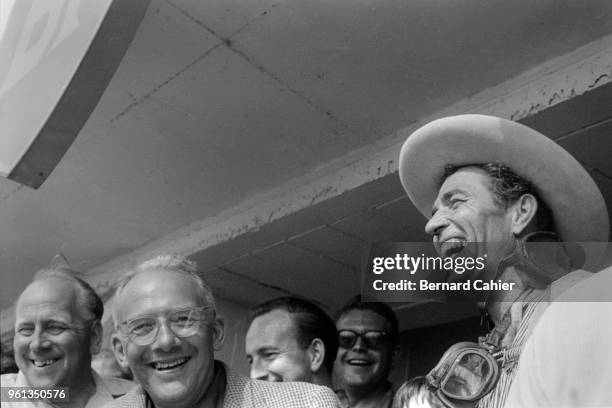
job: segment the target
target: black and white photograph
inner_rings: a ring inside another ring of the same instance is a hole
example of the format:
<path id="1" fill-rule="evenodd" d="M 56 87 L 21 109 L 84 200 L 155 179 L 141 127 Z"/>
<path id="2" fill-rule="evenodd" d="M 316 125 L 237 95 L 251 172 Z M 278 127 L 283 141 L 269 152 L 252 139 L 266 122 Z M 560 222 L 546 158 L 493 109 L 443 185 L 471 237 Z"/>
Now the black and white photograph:
<path id="1" fill-rule="evenodd" d="M 0 0 L 0 279 L 1 405 L 10 408 L 451 408 L 612 407 L 612 1 L 603 0 Z"/>

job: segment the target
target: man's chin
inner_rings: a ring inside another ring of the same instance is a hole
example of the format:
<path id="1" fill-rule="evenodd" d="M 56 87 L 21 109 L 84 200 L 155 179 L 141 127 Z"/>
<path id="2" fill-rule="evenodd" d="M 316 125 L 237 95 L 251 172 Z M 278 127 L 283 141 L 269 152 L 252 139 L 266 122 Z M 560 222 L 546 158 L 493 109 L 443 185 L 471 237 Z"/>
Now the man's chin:
<path id="1" fill-rule="evenodd" d="M 54 388 L 58 385 L 54 381 L 47 379 L 42 379 L 30 376 L 25 376 L 27 377 L 29 386 L 36 388 Z"/>
<path id="2" fill-rule="evenodd" d="M 361 388 L 368 387 L 372 384 L 373 380 L 369 377 L 363 377 L 359 378 L 350 378 L 345 381 L 346 386 L 353 387 L 357 388 L 357 387 Z"/>
<path id="3" fill-rule="evenodd" d="M 147 391 L 153 400 L 158 405 L 168 406 L 177 405 L 183 405 L 182 403 L 186 402 L 191 398 L 193 398 L 194 392 L 191 391 L 189 385 L 181 381 L 170 381 L 167 382 L 151 384 L 150 388 Z"/>
<path id="4" fill-rule="evenodd" d="M 175 405 L 180 406 L 192 399 L 195 398 L 197 393 L 203 391 L 197 384 L 197 374 L 183 368 L 173 372 L 158 372 L 152 368 L 149 377 L 146 382 L 148 384 L 147 391 L 155 401 L 157 401 L 165 406 L 169 405 L 171 406 Z"/>
<path id="5" fill-rule="evenodd" d="M 370 372 L 345 372 L 345 383 L 350 386 L 359 387 L 369 384 L 372 380 L 374 375 Z"/>
<path id="6" fill-rule="evenodd" d="M 35 370 L 30 369 L 24 373 L 24 374 L 28 381 L 28 383 L 31 387 L 40 388 L 54 388 L 61 387 L 59 376 L 54 373 L 50 373 L 42 374 L 34 369 Z"/>

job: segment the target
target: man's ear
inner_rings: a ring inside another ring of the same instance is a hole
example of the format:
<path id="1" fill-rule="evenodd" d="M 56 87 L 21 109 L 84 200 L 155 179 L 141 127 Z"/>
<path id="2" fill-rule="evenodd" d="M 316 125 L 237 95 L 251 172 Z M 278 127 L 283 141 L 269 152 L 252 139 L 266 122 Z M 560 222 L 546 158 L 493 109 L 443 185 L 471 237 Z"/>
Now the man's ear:
<path id="1" fill-rule="evenodd" d="M 310 368 L 311 372 L 315 373 L 319 371 L 323 365 L 325 358 L 325 352 L 326 354 L 325 346 L 323 342 L 320 338 L 314 338 L 311 342 L 308 348 L 308 354 L 310 358 Z"/>
<path id="2" fill-rule="evenodd" d="M 129 367 L 126 354 L 127 343 L 124 345 L 121 339 L 117 333 L 113 333 L 111 337 L 111 343 L 114 355 L 119 365 L 124 369 L 128 369 Z"/>
<path id="3" fill-rule="evenodd" d="M 527 230 L 537 211 L 538 205 L 537 199 L 532 194 L 523 194 L 512 206 L 512 231 L 515 236 L 518 236 Z"/>
<path id="4" fill-rule="evenodd" d="M 98 318 L 90 325 L 90 354 L 94 355 L 100 352 L 103 336 L 103 330 L 101 322 Z"/>
<path id="5" fill-rule="evenodd" d="M 216 317 L 213 326 L 213 347 L 215 351 L 220 350 L 223 345 L 224 341 L 225 333 L 224 321 L 221 317 Z"/>

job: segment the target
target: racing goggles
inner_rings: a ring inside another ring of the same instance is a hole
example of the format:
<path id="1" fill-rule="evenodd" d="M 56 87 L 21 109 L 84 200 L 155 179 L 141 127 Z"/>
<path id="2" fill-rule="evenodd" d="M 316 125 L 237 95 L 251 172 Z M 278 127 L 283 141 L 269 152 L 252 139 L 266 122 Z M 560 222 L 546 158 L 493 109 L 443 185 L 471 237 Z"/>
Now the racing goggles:
<path id="1" fill-rule="evenodd" d="M 362 339 L 362 343 L 367 349 L 380 350 L 389 337 L 388 333 L 384 331 L 373 330 L 362 332 L 357 332 L 353 330 L 345 329 L 337 331 L 339 348 L 351 349 L 360 337 Z"/>
<path id="2" fill-rule="evenodd" d="M 157 338 L 161 324 L 165 321 L 167 326 L 176 337 L 183 338 L 189 337 L 195 335 L 200 327 L 201 323 L 208 324 L 214 319 L 214 309 L 209 306 L 181 309 L 172 311 L 164 315 L 156 317 L 142 317 L 129 320 L 120 324 L 117 328 L 120 335 L 135 344 L 141 346 L 151 345 Z"/>
<path id="3" fill-rule="evenodd" d="M 483 397 L 494 388 L 499 378 L 500 371 L 498 363 L 488 351 L 476 343 L 472 342 L 461 342 L 450 347 L 444 354 L 436 366 L 427 374 L 426 379 L 430 388 L 447 407 L 452 407 L 459 401 L 475 402 Z"/>

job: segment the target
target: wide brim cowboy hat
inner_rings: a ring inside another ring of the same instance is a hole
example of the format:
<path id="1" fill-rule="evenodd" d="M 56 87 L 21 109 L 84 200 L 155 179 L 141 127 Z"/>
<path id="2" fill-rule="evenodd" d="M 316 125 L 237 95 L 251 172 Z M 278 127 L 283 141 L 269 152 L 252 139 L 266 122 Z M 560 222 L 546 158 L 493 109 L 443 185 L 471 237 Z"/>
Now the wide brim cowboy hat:
<path id="1" fill-rule="evenodd" d="M 402 184 L 412 202 L 427 219 L 431 217 L 432 205 L 437 196 L 446 164 L 457 166 L 493 162 L 499 162 L 508 166 L 517 174 L 531 182 L 540 196 L 552 210 L 557 231 L 564 242 L 607 242 L 609 235 L 609 216 L 605 201 L 598 187 L 585 169 L 572 155 L 546 136 L 524 125 L 508 120 L 492 116 L 469 114 L 442 118 L 424 125 L 409 136 L 401 149 L 399 161 L 399 173 Z"/>

